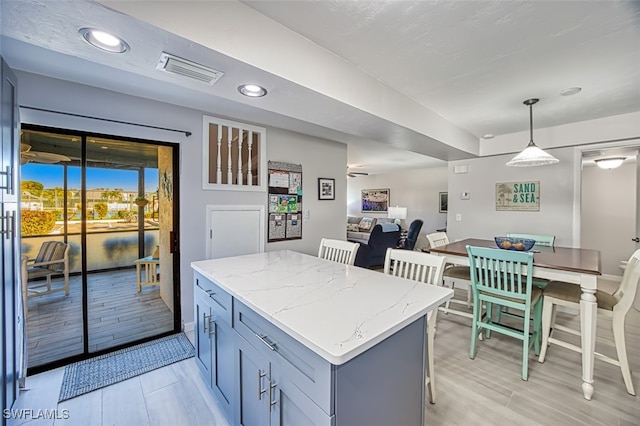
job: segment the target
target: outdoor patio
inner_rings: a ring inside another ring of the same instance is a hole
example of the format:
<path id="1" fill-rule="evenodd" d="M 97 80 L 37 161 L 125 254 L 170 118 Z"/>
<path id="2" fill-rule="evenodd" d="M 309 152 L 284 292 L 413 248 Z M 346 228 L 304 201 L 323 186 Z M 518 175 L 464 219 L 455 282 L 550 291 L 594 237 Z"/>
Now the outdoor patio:
<path id="1" fill-rule="evenodd" d="M 114 271 L 88 274 L 88 307 L 89 351 L 94 352 L 173 330 L 173 313 L 160 297 L 159 286 L 143 287 L 139 294 L 136 290 L 136 269 L 125 269 Z M 71 356 L 81 354 L 83 349 L 81 276 L 72 276 L 69 281 L 70 293 L 67 297 L 63 291 L 28 299 L 27 308 L 28 368 L 33 367 Z M 63 278 L 55 278 L 52 286 L 63 286 Z"/>

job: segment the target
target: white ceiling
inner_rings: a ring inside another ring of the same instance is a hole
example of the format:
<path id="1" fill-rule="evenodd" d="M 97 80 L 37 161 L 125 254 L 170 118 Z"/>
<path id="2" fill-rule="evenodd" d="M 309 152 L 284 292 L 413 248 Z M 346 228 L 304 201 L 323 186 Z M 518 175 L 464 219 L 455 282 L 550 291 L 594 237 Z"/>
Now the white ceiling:
<path id="1" fill-rule="evenodd" d="M 445 161 L 478 155 L 478 141 L 486 134 L 500 135 L 529 130 L 528 111 L 521 101 L 533 97 L 542 99 L 534 108 L 534 127 L 547 127 L 640 111 L 640 1 L 267 1 L 222 2 L 102 1 L 115 11 L 93 2 L 2 0 L 2 55 L 13 68 L 146 97 L 258 123 L 280 127 L 348 143 L 349 164 L 360 164 L 359 170 L 376 173 L 402 168 L 442 165 Z M 226 72 L 214 87 L 157 72 L 155 66 L 162 50 Z M 121 56 L 100 52 L 81 41 L 76 31 L 86 25 L 113 31 L 126 39 L 133 49 Z M 269 95 L 261 99 L 244 99 L 235 91 L 238 83 L 256 81 L 269 89 Z M 571 97 L 560 96 L 562 89 L 579 86 L 583 92 Z"/>

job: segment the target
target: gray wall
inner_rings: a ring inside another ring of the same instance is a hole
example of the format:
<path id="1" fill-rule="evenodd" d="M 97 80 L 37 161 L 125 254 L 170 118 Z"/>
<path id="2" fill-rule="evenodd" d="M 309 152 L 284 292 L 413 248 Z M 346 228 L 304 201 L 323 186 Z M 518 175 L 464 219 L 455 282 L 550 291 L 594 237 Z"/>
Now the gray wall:
<path id="1" fill-rule="evenodd" d="M 357 177 L 348 179 L 347 188 L 347 216 L 365 216 L 361 211 L 361 189 L 369 189 L 388 188 L 390 192 L 390 205 L 395 206 L 407 207 L 407 218 L 402 225 L 406 229 L 413 219 L 422 219 L 424 223 L 416 247 L 419 248 L 428 246 L 425 235 L 446 226 L 447 215 L 439 212 L 439 192 L 447 192 L 447 167 L 436 167 L 432 168 L 408 170 L 396 173 L 392 173 Z M 387 217 L 386 214 L 365 213 L 371 217 Z"/>
<path id="2" fill-rule="evenodd" d="M 450 162 L 448 168 L 449 195 L 448 234 L 451 241 L 472 237 L 489 239 L 511 232 L 556 235 L 556 244 L 560 246 L 574 246 L 573 224 L 574 186 L 574 152 L 573 148 L 547 150 L 561 161 L 557 164 L 540 167 L 508 167 L 504 164 L 512 158 L 513 154 L 495 156 L 478 159 Z M 540 181 L 540 211 L 534 212 L 508 211 L 495 211 L 495 184 L 501 182 L 518 182 L 521 181 Z M 454 174 L 455 166 L 468 165 L 468 173 Z M 470 200 L 460 200 L 460 192 L 469 192 Z M 461 215 L 461 221 L 455 221 L 456 213 Z"/>
<path id="3" fill-rule="evenodd" d="M 268 210 L 266 193 L 202 190 L 202 114 L 221 117 L 242 122 L 242 117 L 226 117 L 224 111 L 199 111 L 27 73 L 18 72 L 20 105 L 185 130 L 192 132 L 190 137 L 181 134 L 126 125 L 21 109 L 21 122 L 65 129 L 74 129 L 113 135 L 176 143 L 180 144 L 180 180 L 181 290 L 182 319 L 186 324 L 193 321 L 193 298 L 191 262 L 205 258 L 206 237 L 205 224 L 205 206 L 211 204 L 261 204 Z M 346 145 L 262 125 L 267 128 L 267 159 L 302 164 L 303 170 L 303 192 L 304 208 L 310 210 L 310 219 L 303 223 L 303 240 L 267 244 L 265 250 L 291 249 L 314 255 L 322 237 L 345 238 L 346 188 Z M 317 177 L 336 178 L 336 201 L 319 201 L 317 195 Z"/>

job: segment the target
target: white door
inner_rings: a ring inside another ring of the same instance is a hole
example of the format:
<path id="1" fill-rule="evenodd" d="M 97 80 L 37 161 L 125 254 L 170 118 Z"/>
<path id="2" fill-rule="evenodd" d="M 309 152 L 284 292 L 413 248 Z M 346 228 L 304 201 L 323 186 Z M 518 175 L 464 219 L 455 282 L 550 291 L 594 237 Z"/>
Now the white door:
<path id="1" fill-rule="evenodd" d="M 264 206 L 239 206 L 211 205 L 207 208 L 207 251 L 206 256 L 210 259 L 257 253 L 264 251 L 264 229 L 265 213 Z"/>

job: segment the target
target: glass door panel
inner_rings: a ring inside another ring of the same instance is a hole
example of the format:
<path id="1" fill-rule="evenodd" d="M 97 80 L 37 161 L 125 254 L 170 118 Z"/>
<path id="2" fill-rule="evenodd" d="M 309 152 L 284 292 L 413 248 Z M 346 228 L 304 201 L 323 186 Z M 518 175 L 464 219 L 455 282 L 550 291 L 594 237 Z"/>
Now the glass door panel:
<path id="1" fill-rule="evenodd" d="M 69 243 L 70 295 L 62 291 L 29 297 L 27 324 L 29 351 L 28 368 L 43 369 L 69 357 L 82 357 L 175 330 L 177 322 L 173 304 L 174 284 L 172 235 L 174 230 L 173 213 L 173 175 L 175 147 L 161 146 L 155 144 L 78 135 L 62 135 L 27 128 L 23 130 L 23 163 L 22 170 L 23 254 L 34 259 L 43 242 L 57 240 Z M 53 278 L 53 286 L 60 286 L 62 275 Z M 40 282 L 35 279 L 31 286 Z"/>
<path id="2" fill-rule="evenodd" d="M 173 330 L 173 306 L 169 306 L 161 296 L 159 248 L 155 259 L 150 259 L 160 244 L 159 237 L 160 233 L 157 196 L 159 187 L 158 172 L 158 146 L 149 144 L 100 138 L 88 138 L 86 169 L 87 221 L 86 234 L 87 248 L 88 352 L 96 352 Z M 91 272 L 111 269 L 108 275 Z M 170 290 L 173 295 L 173 278 L 170 282 Z"/>
<path id="3" fill-rule="evenodd" d="M 81 212 L 77 208 L 80 204 L 81 182 L 80 178 L 81 140 L 78 136 L 23 130 L 21 140 L 21 204 L 22 240 L 21 255 L 29 259 L 36 259 L 44 243 L 58 241 L 70 244 L 69 263 L 68 295 L 65 288 L 63 268 L 48 278 L 27 272 L 28 281 L 23 284 L 23 291 L 26 295 L 27 363 L 28 368 L 57 361 L 84 353 L 84 341 L 82 307 L 84 297 L 81 270 L 82 249 L 80 227 L 74 225 L 82 222 Z M 36 267 L 30 261 L 26 267 Z"/>

